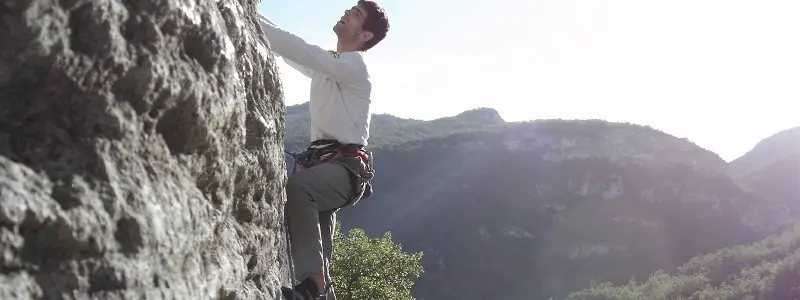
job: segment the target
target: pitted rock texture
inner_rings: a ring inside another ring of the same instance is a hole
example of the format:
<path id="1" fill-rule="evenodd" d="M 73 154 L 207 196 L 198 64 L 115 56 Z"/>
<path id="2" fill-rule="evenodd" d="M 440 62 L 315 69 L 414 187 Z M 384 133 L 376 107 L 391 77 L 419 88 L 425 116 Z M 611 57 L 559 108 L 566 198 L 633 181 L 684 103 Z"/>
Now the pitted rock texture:
<path id="1" fill-rule="evenodd" d="M 286 178 L 282 153 L 283 105 L 281 88 L 268 46 L 255 22 L 257 0 L 0 0 L 0 299 L 279 299 L 278 288 L 286 273 L 282 224 L 283 186 Z"/>

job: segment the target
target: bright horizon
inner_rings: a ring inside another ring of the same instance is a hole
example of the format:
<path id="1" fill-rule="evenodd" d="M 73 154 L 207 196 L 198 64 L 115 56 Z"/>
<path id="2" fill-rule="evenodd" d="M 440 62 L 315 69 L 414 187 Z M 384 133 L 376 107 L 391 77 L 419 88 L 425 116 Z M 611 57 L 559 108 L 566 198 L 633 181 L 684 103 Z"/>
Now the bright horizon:
<path id="1" fill-rule="evenodd" d="M 494 108 L 507 122 L 544 119 L 599 119 L 648 125 L 679 137 L 684 137 L 730 161 L 750 150 L 757 142 L 779 131 L 800 125 L 800 13 L 800 1 L 782 0 L 745 1 L 697 0 L 660 1 L 614 0 L 505 1 L 494 5 L 487 1 L 465 0 L 422 1 L 418 0 L 377 0 L 388 12 L 391 28 L 386 40 L 364 54 L 373 80 L 372 113 L 427 120 L 450 116 L 478 107 Z M 278 25 L 311 43 L 335 50 L 335 37 L 331 27 L 356 0 L 302 0 L 286 1 L 262 0 L 259 10 Z M 287 106 L 308 102 L 309 80 L 278 59 Z"/>

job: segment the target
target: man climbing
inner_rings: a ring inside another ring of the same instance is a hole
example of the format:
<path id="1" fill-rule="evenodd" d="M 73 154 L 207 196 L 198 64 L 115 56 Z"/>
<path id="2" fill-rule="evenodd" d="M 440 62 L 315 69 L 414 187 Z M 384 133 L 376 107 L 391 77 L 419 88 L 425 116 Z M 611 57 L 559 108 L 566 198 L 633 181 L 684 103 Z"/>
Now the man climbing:
<path id="1" fill-rule="evenodd" d="M 364 150 L 369 136 L 371 83 L 369 74 L 362 54 L 384 39 L 389 29 L 388 19 L 383 9 L 373 1 L 359 0 L 356 5 L 345 11 L 341 19 L 332 27 L 338 39 L 336 51 L 330 51 L 307 43 L 300 38 L 279 28 L 261 14 L 258 20 L 275 55 L 283 58 L 286 63 L 311 79 L 310 101 L 311 127 L 311 146 L 294 158 L 300 169 L 289 177 L 286 188 L 287 195 L 286 212 L 289 225 L 291 256 L 294 262 L 295 279 L 301 282 L 293 287 L 282 287 L 283 296 L 288 299 L 335 299 L 331 284 L 329 269 L 335 213 L 338 209 L 350 205 L 372 194 L 371 181 L 374 176 L 371 153 Z"/>

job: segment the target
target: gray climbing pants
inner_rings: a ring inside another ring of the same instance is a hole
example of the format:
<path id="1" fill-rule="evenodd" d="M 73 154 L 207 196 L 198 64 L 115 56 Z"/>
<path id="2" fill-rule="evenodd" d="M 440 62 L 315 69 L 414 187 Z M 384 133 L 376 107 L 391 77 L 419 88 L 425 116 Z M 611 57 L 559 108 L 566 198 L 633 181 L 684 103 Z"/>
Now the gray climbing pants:
<path id="1" fill-rule="evenodd" d="M 289 223 L 290 241 L 296 276 L 296 280 L 301 281 L 307 277 L 310 273 L 322 271 L 326 280 L 326 284 L 330 282 L 330 264 L 332 249 L 332 236 L 336 219 L 335 211 L 351 198 L 353 193 L 353 185 L 347 169 L 339 163 L 324 163 L 305 169 L 298 169 L 296 173 L 290 174 L 286 187 L 287 199 L 286 207 Z M 328 299 L 336 299 L 331 290 Z"/>

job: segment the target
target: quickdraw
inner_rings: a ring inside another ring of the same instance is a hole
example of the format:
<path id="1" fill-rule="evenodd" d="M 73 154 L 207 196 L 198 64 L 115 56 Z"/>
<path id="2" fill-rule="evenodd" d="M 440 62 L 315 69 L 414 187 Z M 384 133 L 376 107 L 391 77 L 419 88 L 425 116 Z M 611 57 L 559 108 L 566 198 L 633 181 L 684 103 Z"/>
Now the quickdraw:
<path id="1" fill-rule="evenodd" d="M 290 235 L 288 214 L 284 213 L 284 227 L 286 243 L 287 255 L 287 263 L 289 271 L 289 285 L 292 289 L 292 299 L 296 299 L 295 295 L 294 288 L 296 284 L 295 271 L 291 247 L 291 235 Z M 297 154 L 289 152 L 284 150 L 285 153 L 293 157 L 294 162 L 293 166 L 292 173 L 295 173 L 298 165 Z"/>

